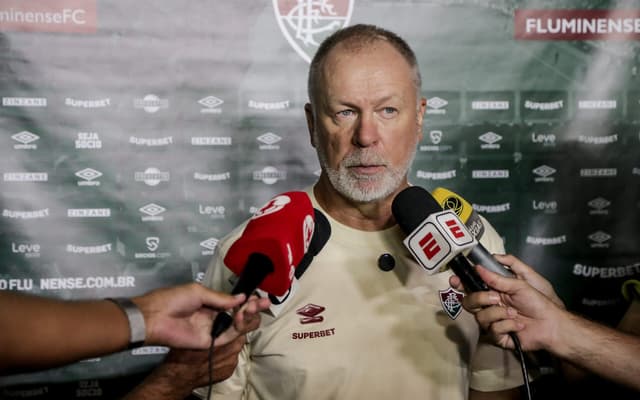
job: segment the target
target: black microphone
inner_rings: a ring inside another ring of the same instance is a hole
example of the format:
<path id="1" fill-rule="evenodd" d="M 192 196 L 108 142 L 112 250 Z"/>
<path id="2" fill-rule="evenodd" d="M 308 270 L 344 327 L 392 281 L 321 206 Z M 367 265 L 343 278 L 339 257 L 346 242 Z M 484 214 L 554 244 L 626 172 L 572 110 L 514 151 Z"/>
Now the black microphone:
<path id="1" fill-rule="evenodd" d="M 309 247 L 299 263 L 296 267 L 294 275 L 296 279 L 300 279 L 311 263 L 314 257 L 317 255 L 327 242 L 331 234 L 331 227 L 329 222 L 325 215 L 319 210 L 314 208 L 315 222 L 314 230 Z M 272 304 L 277 305 L 281 304 L 287 300 L 291 294 L 292 290 L 291 289 L 283 296 L 276 296 L 273 294 L 269 293 L 269 298 Z"/>
<path id="2" fill-rule="evenodd" d="M 443 265 L 448 265 L 461 280 L 466 290 L 472 291 L 489 290 L 488 286 L 480 277 L 477 272 L 465 257 L 463 252 L 468 251 L 477 245 L 477 241 L 460 220 L 455 213 L 450 210 L 443 210 L 431 194 L 421 187 L 411 186 L 398 193 L 392 203 L 392 212 L 399 226 L 407 235 L 404 243 L 419 264 L 430 274 L 438 272 Z"/>
<path id="3" fill-rule="evenodd" d="M 313 259 L 321 250 L 327 242 L 331 234 L 331 227 L 329 222 L 325 215 L 319 210 L 314 208 L 315 223 L 313 235 L 307 251 L 303 256 L 301 261 L 296 267 L 294 276 L 299 280 L 308 267 Z"/>

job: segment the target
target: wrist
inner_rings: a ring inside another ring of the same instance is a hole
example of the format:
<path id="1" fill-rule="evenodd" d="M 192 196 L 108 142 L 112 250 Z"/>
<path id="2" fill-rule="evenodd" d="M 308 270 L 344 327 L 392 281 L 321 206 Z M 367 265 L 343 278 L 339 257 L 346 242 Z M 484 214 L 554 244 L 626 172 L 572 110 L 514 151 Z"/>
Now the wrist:
<path id="1" fill-rule="evenodd" d="M 576 317 L 570 312 L 561 308 L 557 307 L 550 310 L 548 321 L 550 321 L 548 329 L 545 329 L 546 333 L 543 345 L 546 350 L 555 355 L 561 358 L 566 358 L 568 355 L 570 350 L 570 346 L 574 332 L 573 325 Z"/>
<path id="2" fill-rule="evenodd" d="M 129 330 L 129 343 L 128 348 L 134 348 L 142 346 L 144 344 L 146 336 L 146 330 L 145 319 L 142 312 L 138 306 L 138 305 L 128 298 L 107 298 L 106 300 L 110 301 L 117 305 L 127 318 Z"/>

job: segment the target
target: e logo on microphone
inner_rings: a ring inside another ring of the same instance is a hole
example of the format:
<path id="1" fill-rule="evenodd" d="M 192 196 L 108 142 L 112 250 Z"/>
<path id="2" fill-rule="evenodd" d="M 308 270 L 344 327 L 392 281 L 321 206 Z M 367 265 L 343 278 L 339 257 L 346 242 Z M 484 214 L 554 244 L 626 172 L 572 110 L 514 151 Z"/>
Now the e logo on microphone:
<path id="1" fill-rule="evenodd" d="M 433 222 L 427 221 L 409 235 L 404 240 L 405 245 L 410 251 L 415 259 L 429 272 L 435 272 L 434 269 L 445 264 L 448 256 L 453 254 L 451 247 L 442 233 L 438 229 Z"/>
<path id="2" fill-rule="evenodd" d="M 251 219 L 256 219 L 282 210 L 285 206 L 291 202 L 291 198 L 286 195 L 278 195 L 267 203 L 254 214 Z"/>
<path id="3" fill-rule="evenodd" d="M 407 248 L 422 267 L 430 273 L 435 273 L 458 254 L 468 250 L 477 244 L 475 238 L 470 234 L 459 220 L 455 213 L 450 210 L 444 211 L 432 214 L 419 226 L 407 236 L 403 242 Z"/>

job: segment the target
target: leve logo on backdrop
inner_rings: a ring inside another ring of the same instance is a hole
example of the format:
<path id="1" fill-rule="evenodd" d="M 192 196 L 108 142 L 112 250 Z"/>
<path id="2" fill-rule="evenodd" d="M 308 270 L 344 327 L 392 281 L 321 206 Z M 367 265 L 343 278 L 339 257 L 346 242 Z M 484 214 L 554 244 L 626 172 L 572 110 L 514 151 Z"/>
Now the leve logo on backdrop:
<path id="1" fill-rule="evenodd" d="M 95 33 L 97 28 L 96 0 L 32 0 L 28 1 L 18 0 L 3 0 L 0 4 L 0 31 L 45 32 L 90 33 Z"/>
<path id="2" fill-rule="evenodd" d="M 352 14 L 354 0 L 272 0 L 277 21 L 283 34 L 289 43 L 303 59 L 309 62 L 322 40 L 335 31 L 348 25 Z"/>

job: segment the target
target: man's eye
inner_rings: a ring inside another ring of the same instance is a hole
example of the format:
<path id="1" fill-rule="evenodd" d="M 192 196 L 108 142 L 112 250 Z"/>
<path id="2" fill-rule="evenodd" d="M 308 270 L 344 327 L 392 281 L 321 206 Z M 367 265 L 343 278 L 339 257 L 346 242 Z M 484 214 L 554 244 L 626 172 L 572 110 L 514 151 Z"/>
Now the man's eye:
<path id="1" fill-rule="evenodd" d="M 337 113 L 337 116 L 342 117 L 349 117 L 354 115 L 354 111 L 352 110 L 342 110 Z"/>
<path id="2" fill-rule="evenodd" d="M 389 117 L 387 116 L 392 116 L 396 114 L 398 110 L 392 107 L 384 107 L 382 111 L 383 115 Z"/>

